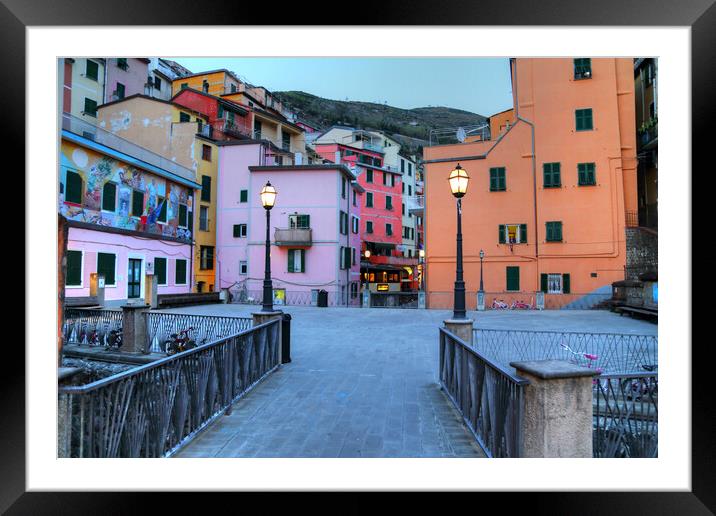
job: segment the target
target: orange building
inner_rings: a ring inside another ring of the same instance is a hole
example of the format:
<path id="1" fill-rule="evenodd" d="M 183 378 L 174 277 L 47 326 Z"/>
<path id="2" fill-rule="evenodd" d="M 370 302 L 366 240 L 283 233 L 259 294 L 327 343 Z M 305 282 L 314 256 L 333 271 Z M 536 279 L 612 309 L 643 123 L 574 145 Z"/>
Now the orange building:
<path id="1" fill-rule="evenodd" d="M 626 260 L 625 213 L 637 210 L 635 124 L 633 59 L 521 59 L 510 59 L 514 112 L 509 110 L 490 118 L 495 122 L 491 140 L 425 147 L 425 210 L 426 286 L 428 308 L 451 308 L 455 271 L 456 203 L 450 192 L 447 177 L 458 163 L 469 173 L 470 183 L 462 204 L 463 256 L 468 309 L 475 309 L 480 280 L 480 250 L 484 250 L 484 290 L 488 309 L 494 300 L 537 302 L 537 292 L 545 292 L 545 307 L 555 308 L 577 303 L 585 307 L 608 297 L 611 282 L 623 279 Z"/>

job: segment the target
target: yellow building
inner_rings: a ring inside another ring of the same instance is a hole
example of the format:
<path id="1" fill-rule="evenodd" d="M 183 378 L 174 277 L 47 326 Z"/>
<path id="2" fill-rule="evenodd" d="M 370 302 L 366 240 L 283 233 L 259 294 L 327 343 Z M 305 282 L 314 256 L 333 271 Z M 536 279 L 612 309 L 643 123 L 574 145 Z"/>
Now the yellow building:
<path id="1" fill-rule="evenodd" d="M 104 59 L 96 58 L 65 58 L 63 70 L 63 94 L 62 101 L 63 111 L 78 119 L 93 125 L 97 125 L 97 107 L 103 102 L 106 76 Z"/>
<path id="2" fill-rule="evenodd" d="M 208 116 L 174 103 L 142 95 L 135 95 L 124 99 L 102 105 L 98 110 L 98 125 L 124 139 L 137 144 L 169 161 L 177 163 L 194 171 L 197 183 L 202 184 L 202 189 L 193 203 L 192 238 L 193 242 L 192 257 L 194 268 L 192 291 L 213 291 L 215 285 L 216 207 L 217 189 L 218 151 L 215 142 L 208 137 Z"/>
<path id="3" fill-rule="evenodd" d="M 192 88 L 213 95 L 218 96 L 241 91 L 243 83 L 231 71 L 224 69 L 210 71 L 194 74 L 175 79 L 172 84 L 172 97 L 183 88 Z"/>

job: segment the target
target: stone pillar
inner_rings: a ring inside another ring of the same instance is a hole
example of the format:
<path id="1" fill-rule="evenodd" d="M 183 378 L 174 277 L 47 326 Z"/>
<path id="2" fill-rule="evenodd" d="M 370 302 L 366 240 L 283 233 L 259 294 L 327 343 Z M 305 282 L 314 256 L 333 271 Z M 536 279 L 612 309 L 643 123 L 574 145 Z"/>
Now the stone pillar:
<path id="1" fill-rule="evenodd" d="M 484 311 L 485 309 L 485 295 L 484 291 L 478 291 L 477 294 L 476 303 L 477 311 Z"/>
<path id="2" fill-rule="evenodd" d="M 426 293 L 423 291 L 419 291 L 418 294 L 418 308 L 423 309 L 427 308 L 426 307 Z"/>
<path id="3" fill-rule="evenodd" d="M 473 319 L 449 319 L 444 321 L 445 328 L 450 332 L 471 346 L 473 343 Z"/>
<path id="4" fill-rule="evenodd" d="M 147 305 L 134 304 L 122 305 L 123 314 L 122 335 L 122 344 L 121 351 L 148 354 L 150 344 L 147 330 L 145 313 L 148 307 Z"/>
<path id="5" fill-rule="evenodd" d="M 257 326 L 262 324 L 271 320 L 278 319 L 281 321 L 283 316 L 283 312 L 279 310 L 275 310 L 270 312 L 257 311 L 252 313 L 253 322 L 253 326 Z M 279 357 L 279 364 L 282 363 L 283 358 L 282 353 L 282 326 L 280 321 L 278 325 L 279 331 L 278 339 Z"/>
<path id="6" fill-rule="evenodd" d="M 94 273 L 90 273 L 90 296 L 96 296 L 98 305 L 104 307 L 105 289 L 105 278 L 104 274 Z"/>
<path id="7" fill-rule="evenodd" d="M 517 375 L 529 380 L 530 384 L 524 387 L 524 409 L 522 419 L 522 457 L 533 458 L 592 458 L 592 378 L 599 374 L 596 370 L 580 366 L 561 360 L 542 360 L 509 363 L 516 369 Z"/>
<path id="8" fill-rule="evenodd" d="M 152 274 L 146 274 L 145 277 L 145 294 L 144 299 L 146 304 L 153 308 L 157 308 L 158 306 L 157 302 L 158 286 L 156 276 Z"/>
<path id="9" fill-rule="evenodd" d="M 363 297 L 363 301 L 362 306 L 364 308 L 370 308 L 370 291 L 368 287 L 366 286 L 362 293 Z"/>

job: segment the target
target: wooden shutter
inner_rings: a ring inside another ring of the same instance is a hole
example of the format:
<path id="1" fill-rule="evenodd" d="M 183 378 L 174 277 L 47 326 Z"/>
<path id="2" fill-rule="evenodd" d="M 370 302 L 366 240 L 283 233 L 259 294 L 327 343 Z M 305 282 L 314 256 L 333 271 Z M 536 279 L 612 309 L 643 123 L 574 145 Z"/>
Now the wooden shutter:
<path id="1" fill-rule="evenodd" d="M 554 240 L 553 232 L 553 223 L 547 221 L 546 226 L 546 241 L 550 241 Z"/>
<path id="2" fill-rule="evenodd" d="M 99 252 L 97 256 L 97 272 L 100 274 L 104 274 L 105 278 L 105 285 L 115 285 L 115 268 L 116 256 L 113 254 Z"/>
<path id="3" fill-rule="evenodd" d="M 103 187 L 102 202 L 102 209 L 106 211 L 114 212 L 116 204 L 116 185 L 110 182 L 106 182 Z"/>
<path id="4" fill-rule="evenodd" d="M 302 249 L 300 251 L 299 249 L 300 255 L 300 264 L 301 262 L 300 272 L 305 272 L 305 251 L 306 250 Z"/>
<path id="5" fill-rule="evenodd" d="M 178 223 L 178 225 L 182 227 L 186 227 L 187 226 L 187 222 L 188 214 L 187 206 L 183 204 L 179 204 Z"/>
<path id="6" fill-rule="evenodd" d="M 240 202 L 245 203 L 243 202 L 247 202 L 248 195 L 248 191 L 246 190 L 241 190 L 240 193 Z"/>
<path id="7" fill-rule="evenodd" d="M 164 198 L 158 198 L 158 202 L 160 203 L 161 207 L 160 214 L 159 212 L 158 220 L 162 222 L 166 222 L 167 220 L 167 207 L 168 201 Z"/>
<path id="8" fill-rule="evenodd" d="M 66 256 L 66 277 L 65 282 L 66 286 L 79 286 L 82 282 L 81 271 L 82 273 L 82 252 L 80 251 L 68 250 Z"/>
<path id="9" fill-rule="evenodd" d="M 493 191 L 497 190 L 497 178 L 496 169 L 492 168 L 490 170 L 490 190 Z"/>
<path id="10" fill-rule="evenodd" d="M 506 269 L 506 291 L 519 291 L 519 267 L 512 267 L 508 266 Z"/>
<path id="11" fill-rule="evenodd" d="M 178 284 L 183 284 L 187 283 L 186 272 L 186 260 L 182 259 L 177 259 L 176 261 L 175 280 L 175 284 L 180 285 Z"/>
<path id="12" fill-rule="evenodd" d="M 527 225 L 525 224 L 520 224 L 520 243 L 527 243 Z"/>
<path id="13" fill-rule="evenodd" d="M 82 203 L 83 180 L 79 174 L 75 172 L 67 170 L 66 175 L 66 180 L 65 201 L 78 204 Z"/>
<path id="14" fill-rule="evenodd" d="M 504 225 L 499 225 L 498 227 L 499 233 L 498 242 L 503 245 L 506 241 L 506 226 Z"/>
<path id="15" fill-rule="evenodd" d="M 206 175 L 202 175 L 202 179 L 201 200 L 209 203 L 211 200 L 211 177 Z"/>
<path id="16" fill-rule="evenodd" d="M 295 250 L 289 248 L 288 253 L 288 272 L 294 272 L 294 256 Z"/>
<path id="17" fill-rule="evenodd" d="M 163 285 L 167 283 L 166 272 L 166 258 L 155 257 L 154 261 L 154 265 L 155 275 L 157 279 L 157 284 Z"/>
<path id="18" fill-rule="evenodd" d="M 132 201 L 132 215 L 138 217 L 142 215 L 144 207 L 144 196 L 143 192 L 137 190 L 133 190 Z"/>
<path id="19" fill-rule="evenodd" d="M 506 190 L 506 177 L 505 168 L 499 168 L 498 171 L 498 189 L 501 190 Z"/>
<path id="20" fill-rule="evenodd" d="M 555 240 L 560 241 L 562 240 L 562 222 L 555 222 L 554 225 L 555 226 L 554 231 L 555 235 L 554 233 Z"/>
<path id="21" fill-rule="evenodd" d="M 544 273 L 540 274 L 540 290 L 545 293 L 548 292 L 548 274 Z"/>
<path id="22" fill-rule="evenodd" d="M 233 225 L 233 237 L 236 238 L 240 237 L 240 225 Z"/>
<path id="23" fill-rule="evenodd" d="M 565 293 L 570 293 L 570 286 L 571 288 L 570 281 L 570 274 L 567 273 L 562 275 L 562 292 Z"/>

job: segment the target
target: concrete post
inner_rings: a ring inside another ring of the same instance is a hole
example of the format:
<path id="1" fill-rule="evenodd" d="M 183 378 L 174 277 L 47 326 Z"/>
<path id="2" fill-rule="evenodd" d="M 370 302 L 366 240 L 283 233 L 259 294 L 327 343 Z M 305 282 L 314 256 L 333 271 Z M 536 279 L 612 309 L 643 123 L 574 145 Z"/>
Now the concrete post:
<path id="1" fill-rule="evenodd" d="M 121 351 L 148 354 L 150 345 L 147 330 L 145 313 L 148 306 L 137 304 L 122 305 L 123 314 L 122 335 L 123 341 Z"/>
<path id="2" fill-rule="evenodd" d="M 535 458 L 549 457 L 564 458 L 592 458 L 592 378 L 599 374 L 596 370 L 580 366 L 561 360 L 542 360 L 509 363 L 516 369 L 517 375 L 529 380 L 530 384 L 525 387 L 522 423 L 522 457 Z"/>
<path id="3" fill-rule="evenodd" d="M 283 312 L 279 310 L 275 310 L 270 312 L 258 311 L 252 313 L 253 322 L 253 326 L 257 326 L 262 324 L 271 320 L 278 319 L 281 321 L 283 316 Z M 282 353 L 282 326 L 280 321 L 278 325 L 279 331 L 278 339 L 279 357 L 279 363 L 282 363 L 283 358 Z"/>
<path id="4" fill-rule="evenodd" d="M 90 273 L 90 296 L 95 296 L 97 299 L 97 305 L 104 307 L 105 291 L 105 278 L 104 274 L 96 273 Z"/>
<path id="5" fill-rule="evenodd" d="M 445 328 L 450 332 L 471 346 L 473 343 L 473 325 L 474 321 L 471 319 L 449 319 L 444 321 Z"/>
<path id="6" fill-rule="evenodd" d="M 153 274 L 146 274 L 145 277 L 145 292 L 144 299 L 146 304 L 153 308 L 158 308 L 157 298 L 158 290 L 158 286 L 156 278 Z"/>
<path id="7" fill-rule="evenodd" d="M 362 307 L 365 308 L 370 308 L 370 291 L 366 285 L 366 287 L 362 292 L 363 300 Z"/>
<path id="8" fill-rule="evenodd" d="M 421 309 L 425 309 L 426 307 L 426 295 L 424 291 L 419 291 L 418 294 L 418 308 Z"/>
<path id="9" fill-rule="evenodd" d="M 477 311 L 484 311 L 485 309 L 485 295 L 484 291 L 478 291 L 477 293 L 477 297 L 476 301 Z"/>

